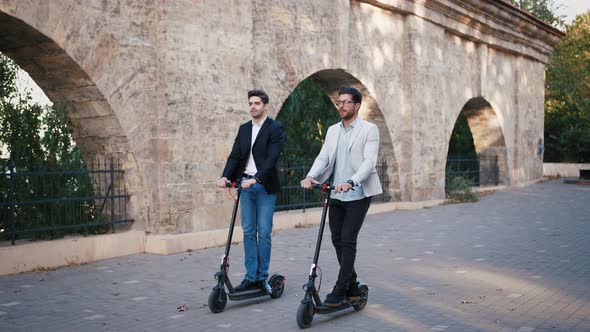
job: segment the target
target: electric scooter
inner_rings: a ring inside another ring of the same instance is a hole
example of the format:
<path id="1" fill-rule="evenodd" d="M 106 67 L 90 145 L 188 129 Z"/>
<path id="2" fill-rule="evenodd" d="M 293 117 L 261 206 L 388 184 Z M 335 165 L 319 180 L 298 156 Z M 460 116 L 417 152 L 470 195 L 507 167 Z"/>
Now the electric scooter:
<path id="1" fill-rule="evenodd" d="M 353 307 L 357 311 L 364 309 L 368 299 L 368 286 L 361 283 L 357 284 L 361 292 L 360 297 L 352 298 L 347 298 L 341 305 L 335 306 L 327 306 L 322 303 L 319 294 L 319 290 L 315 286 L 315 280 L 318 276 L 316 272 L 318 268 L 318 262 L 326 218 L 330 200 L 330 192 L 336 188 L 325 183 L 326 184 L 314 184 L 312 188 L 321 190 L 323 196 L 323 207 L 314 256 L 309 275 L 309 281 L 302 287 L 305 291 L 304 297 L 300 303 L 297 313 L 297 324 L 302 329 L 310 327 L 315 314 L 327 314 Z M 321 284 L 321 268 L 320 270 L 320 286 Z"/>
<path id="2" fill-rule="evenodd" d="M 268 282 L 273 291 L 269 294 L 265 288 L 236 292 L 229 278 L 229 255 L 239 202 L 242 188 L 235 183 L 227 183 L 227 188 L 236 188 L 237 192 L 233 208 L 229 231 L 225 249 L 225 253 L 221 261 L 220 271 L 214 276 L 218 283 L 212 290 L 208 299 L 208 305 L 211 312 L 218 313 L 224 311 L 228 299 L 236 301 L 244 300 L 269 295 L 273 299 L 280 298 L 284 290 L 285 283 L 285 279 L 282 275 L 276 274 L 272 275 Z"/>

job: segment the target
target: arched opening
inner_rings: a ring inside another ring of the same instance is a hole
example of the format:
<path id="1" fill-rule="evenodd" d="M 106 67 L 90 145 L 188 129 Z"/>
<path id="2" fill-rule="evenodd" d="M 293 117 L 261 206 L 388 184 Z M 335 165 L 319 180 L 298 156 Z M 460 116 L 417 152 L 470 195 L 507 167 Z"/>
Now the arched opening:
<path id="1" fill-rule="evenodd" d="M 53 103 L 62 103 L 68 105 L 71 110 L 68 115 L 77 129 L 74 133 L 76 143 L 80 148 L 85 159 L 89 160 L 114 155 L 121 157 L 128 150 L 126 137 L 123 132 L 118 120 L 106 99 L 87 74 L 85 70 L 78 65 L 67 52 L 50 39 L 24 22 L 4 13 L 0 12 L 0 27 L 2 27 L 0 37 L 0 51 L 11 59 L 21 68 L 28 73 Z"/>
<path id="2" fill-rule="evenodd" d="M 473 184 L 481 187 L 508 184 L 508 176 L 506 159 L 507 153 L 505 141 L 500 122 L 496 113 L 488 101 L 481 97 L 476 97 L 469 100 L 463 107 L 456 121 L 450 138 L 445 176 L 447 185 L 451 177 L 460 176 L 469 180 Z"/>
<path id="3" fill-rule="evenodd" d="M 25 22 L 0 11 L 0 52 L 12 60 L 29 75 L 55 105 L 63 105 L 67 111 L 67 116 L 73 124 L 73 139 L 81 152 L 82 158 L 89 168 L 107 167 L 113 169 L 118 168 L 126 172 L 112 172 L 109 180 L 102 174 L 94 178 L 95 173 L 89 173 L 95 191 L 94 196 L 125 196 L 123 188 L 128 188 L 130 193 L 135 193 L 138 183 L 136 162 L 129 149 L 127 139 L 116 116 L 105 97 L 87 73 L 88 68 L 84 69 L 58 44 Z M 122 219 L 124 214 L 126 220 L 135 219 L 134 204 L 129 205 L 120 199 L 115 200 L 97 199 L 97 206 L 107 211 L 112 218 Z M 119 160 L 120 167 L 110 165 L 110 160 Z M 61 229 L 75 229 L 70 225 L 60 225 Z M 128 223 L 121 223 L 119 227 L 127 228 Z M 94 166 L 98 160 L 102 162 L 102 166 Z"/>
<path id="4" fill-rule="evenodd" d="M 338 98 L 338 89 L 343 86 L 353 86 L 363 93 L 363 101 L 359 113 L 362 118 L 376 124 L 380 133 L 380 140 L 379 159 L 377 169 L 383 185 L 384 192 L 382 196 L 375 198 L 375 201 L 396 201 L 401 200 L 397 160 L 395 158 L 391 137 L 383 115 L 377 103 L 362 83 L 352 75 L 341 69 L 330 69 L 317 72 L 300 82 L 287 99 L 278 114 L 277 119 L 283 123 L 287 131 L 287 145 L 285 149 L 290 159 L 297 159 L 299 153 L 303 159 L 313 159 L 319 152 L 328 127 L 340 120 L 334 103 Z M 302 169 L 297 176 L 302 177 L 308 169 Z M 289 139 L 296 148 L 289 147 Z M 308 127 L 303 129 L 302 125 Z M 286 186 L 288 191 L 290 186 Z"/>

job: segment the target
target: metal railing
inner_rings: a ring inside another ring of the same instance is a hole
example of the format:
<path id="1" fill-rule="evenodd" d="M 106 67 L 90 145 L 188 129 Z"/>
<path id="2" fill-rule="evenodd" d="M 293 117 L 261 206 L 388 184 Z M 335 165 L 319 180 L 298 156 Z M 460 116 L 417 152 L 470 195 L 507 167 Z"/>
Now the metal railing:
<path id="1" fill-rule="evenodd" d="M 453 177 L 460 176 L 470 181 L 475 186 L 498 185 L 500 181 L 500 172 L 497 156 L 481 156 L 477 157 L 455 156 L 448 156 L 446 166 L 446 183 L 447 187 Z"/>
<path id="2" fill-rule="evenodd" d="M 0 241 L 10 240 L 14 246 L 16 239 L 50 239 L 59 238 L 69 234 L 100 234 L 115 231 L 116 225 L 134 222 L 127 218 L 127 202 L 129 197 L 123 177 L 124 173 L 117 161 L 110 160 L 91 162 L 89 167 L 77 169 L 56 170 L 51 167 L 39 167 L 34 170 L 19 170 L 9 161 L 0 161 Z"/>
<path id="3" fill-rule="evenodd" d="M 280 211 L 302 209 L 305 211 L 306 208 L 320 207 L 322 203 L 321 193 L 316 190 L 306 190 L 300 187 L 300 181 L 305 178 L 313 163 L 313 160 L 295 159 L 297 160 L 284 160 L 280 162 L 279 169 L 279 173 L 282 189 L 278 196 L 275 210 Z M 384 189 L 384 193 L 373 198 L 373 202 L 381 201 L 385 202 L 391 199 L 387 193 L 386 189 L 389 182 L 387 175 L 387 164 L 384 158 L 377 161 L 376 169 L 382 185 Z"/>

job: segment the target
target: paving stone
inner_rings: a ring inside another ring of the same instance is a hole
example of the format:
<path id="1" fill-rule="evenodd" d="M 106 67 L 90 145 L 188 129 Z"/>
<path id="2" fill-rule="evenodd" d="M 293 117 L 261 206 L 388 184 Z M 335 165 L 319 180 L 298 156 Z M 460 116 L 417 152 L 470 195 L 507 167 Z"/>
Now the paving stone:
<path id="1" fill-rule="evenodd" d="M 478 203 L 445 205 L 416 211 L 396 211 L 368 216 L 359 236 L 356 268 L 360 279 L 370 286 L 369 302 L 363 311 L 357 312 L 351 309 L 325 316 L 315 315 L 312 327 L 322 331 L 554 331 L 590 331 L 590 257 L 578 253 L 590 252 L 590 203 L 590 189 L 554 181 L 524 187 L 510 189 L 483 197 Z M 286 288 L 282 297 L 274 300 L 267 297 L 238 302 L 229 301 L 224 312 L 212 315 L 207 306 L 208 295 L 215 284 L 214 276 L 224 248 L 213 248 L 168 256 L 138 255 L 116 258 L 85 265 L 65 267 L 52 271 L 0 277 L 0 331 L 179 331 L 183 330 L 298 331 L 295 315 L 303 294 L 301 287 L 307 280 L 318 227 L 286 230 L 274 233 L 271 273 L 279 272 L 286 277 Z M 338 265 L 326 230 L 319 264 L 322 271 L 321 298 L 331 289 L 336 279 Z M 242 243 L 231 248 L 232 263 L 230 274 L 233 282 L 238 284 L 244 272 Z M 177 311 L 183 305 L 186 311 Z"/>

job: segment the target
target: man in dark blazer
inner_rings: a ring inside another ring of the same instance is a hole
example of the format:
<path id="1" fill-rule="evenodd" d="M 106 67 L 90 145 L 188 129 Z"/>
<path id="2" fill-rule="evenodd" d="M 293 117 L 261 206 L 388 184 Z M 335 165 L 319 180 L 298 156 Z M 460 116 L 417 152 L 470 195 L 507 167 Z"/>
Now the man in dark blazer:
<path id="1" fill-rule="evenodd" d="M 245 123 L 240 126 L 221 178 L 217 182 L 218 187 L 225 188 L 227 182 L 241 182 L 242 191 L 240 200 L 241 220 L 243 230 L 246 274 L 244 279 L 240 285 L 236 287 L 236 291 L 264 288 L 271 294 L 272 289 L 267 282 L 271 253 L 271 237 L 276 198 L 276 194 L 280 191 L 278 168 L 278 161 L 285 139 L 285 134 L 283 125 L 267 116 L 269 97 L 263 90 L 253 90 L 248 92 L 248 99 L 252 120 Z"/>

